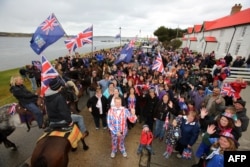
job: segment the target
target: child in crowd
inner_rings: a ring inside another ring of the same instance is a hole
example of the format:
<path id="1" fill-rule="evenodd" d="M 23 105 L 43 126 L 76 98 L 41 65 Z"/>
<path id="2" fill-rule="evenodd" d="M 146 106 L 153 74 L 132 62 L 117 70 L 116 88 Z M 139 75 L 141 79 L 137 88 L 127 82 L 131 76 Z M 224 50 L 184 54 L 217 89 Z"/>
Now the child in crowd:
<path id="1" fill-rule="evenodd" d="M 144 147 L 152 154 L 154 154 L 152 148 L 151 144 L 152 144 L 153 139 L 153 135 L 148 126 L 149 125 L 143 125 L 143 128 L 141 134 L 140 142 L 139 146 L 137 150 L 137 154 L 141 154 L 142 152 L 143 147 Z"/>
<path id="2" fill-rule="evenodd" d="M 181 122 L 181 117 L 177 117 L 173 120 L 172 124 L 169 124 L 169 126 L 165 125 L 167 131 L 166 132 L 166 150 L 163 155 L 165 158 L 169 158 L 171 155 L 176 144 L 178 140 L 181 136 L 181 132 L 180 128 Z"/>

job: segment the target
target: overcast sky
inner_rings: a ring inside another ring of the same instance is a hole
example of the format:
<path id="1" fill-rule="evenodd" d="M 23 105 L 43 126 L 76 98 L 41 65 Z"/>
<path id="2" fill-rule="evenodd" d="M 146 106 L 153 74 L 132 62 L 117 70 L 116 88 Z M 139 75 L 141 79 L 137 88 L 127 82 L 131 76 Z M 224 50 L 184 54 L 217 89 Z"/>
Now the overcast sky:
<path id="1" fill-rule="evenodd" d="M 65 31 L 69 35 L 75 35 L 92 25 L 94 28 L 94 36 L 114 36 L 120 32 L 119 27 L 121 27 L 121 33 L 123 37 L 133 37 L 137 35 L 143 37 L 152 37 L 154 31 L 161 26 L 172 28 L 179 28 L 183 29 L 197 24 L 201 24 L 205 21 L 213 20 L 230 14 L 232 6 L 240 3 L 242 6 L 242 10 L 250 8 L 250 0 L 0 0 L 0 32 L 14 32 L 33 33 L 39 24 L 45 20 L 51 13 L 55 14 Z"/>

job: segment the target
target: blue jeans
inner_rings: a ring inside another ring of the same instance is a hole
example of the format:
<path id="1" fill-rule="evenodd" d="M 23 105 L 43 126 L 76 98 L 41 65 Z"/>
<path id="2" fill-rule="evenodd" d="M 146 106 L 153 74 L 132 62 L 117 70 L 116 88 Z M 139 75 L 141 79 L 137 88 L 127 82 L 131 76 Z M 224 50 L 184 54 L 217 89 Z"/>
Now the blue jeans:
<path id="1" fill-rule="evenodd" d="M 152 149 L 151 145 L 147 145 L 139 144 L 139 146 L 137 150 L 137 153 L 140 154 L 142 153 L 142 149 L 145 148 L 152 154 L 154 154 Z"/>
<path id="2" fill-rule="evenodd" d="M 27 110 L 33 113 L 36 120 L 38 124 L 39 128 L 42 128 L 43 122 L 43 116 L 42 112 L 35 103 L 31 103 L 23 105 Z"/>
<path id="3" fill-rule="evenodd" d="M 155 129 L 154 134 L 155 137 L 163 138 L 165 133 L 165 128 L 163 126 L 165 122 L 166 121 L 162 121 L 158 119 L 156 119 Z"/>
<path id="4" fill-rule="evenodd" d="M 85 126 L 83 117 L 80 115 L 75 114 L 71 114 L 72 121 L 77 123 L 79 128 L 82 133 L 86 132 L 86 126 Z"/>

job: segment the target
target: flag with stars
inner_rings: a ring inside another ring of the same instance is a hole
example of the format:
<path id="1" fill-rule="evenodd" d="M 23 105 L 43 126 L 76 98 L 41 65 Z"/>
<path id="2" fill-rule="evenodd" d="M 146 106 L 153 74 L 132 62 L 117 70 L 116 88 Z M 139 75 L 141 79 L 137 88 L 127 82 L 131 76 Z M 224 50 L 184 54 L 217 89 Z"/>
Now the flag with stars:
<path id="1" fill-rule="evenodd" d="M 124 62 L 129 63 L 131 60 L 133 55 L 133 51 L 135 43 L 135 40 L 132 40 L 128 43 L 130 44 L 126 44 L 123 49 L 122 49 L 118 58 L 116 59 L 115 64 L 117 64 L 121 62 Z"/>
<path id="2" fill-rule="evenodd" d="M 34 51 L 34 52 L 38 54 L 38 55 L 43 51 L 49 46 L 54 43 L 59 39 L 64 36 L 65 33 L 59 22 L 53 13 L 47 18 L 47 19 L 40 24 L 33 35 L 31 40 L 30 42 L 30 46 Z"/>

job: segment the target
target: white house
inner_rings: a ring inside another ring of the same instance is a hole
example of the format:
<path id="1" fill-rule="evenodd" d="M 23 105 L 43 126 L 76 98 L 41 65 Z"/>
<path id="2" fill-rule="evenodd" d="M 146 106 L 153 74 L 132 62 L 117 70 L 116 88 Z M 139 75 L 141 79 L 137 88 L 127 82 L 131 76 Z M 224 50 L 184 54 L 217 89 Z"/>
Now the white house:
<path id="1" fill-rule="evenodd" d="M 230 15 L 226 16 L 210 21 L 205 21 L 201 24 L 195 25 L 187 29 L 187 33 L 183 35 L 182 42 L 182 48 L 187 47 L 191 50 L 199 52 L 203 54 L 210 53 L 214 51 L 217 59 L 223 57 L 229 53 L 234 57 L 239 56 L 245 57 L 247 58 L 250 53 L 250 8 L 241 11 L 242 6 L 237 4 L 232 8 Z"/>

